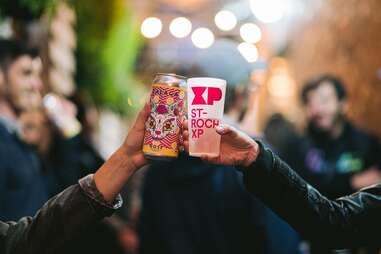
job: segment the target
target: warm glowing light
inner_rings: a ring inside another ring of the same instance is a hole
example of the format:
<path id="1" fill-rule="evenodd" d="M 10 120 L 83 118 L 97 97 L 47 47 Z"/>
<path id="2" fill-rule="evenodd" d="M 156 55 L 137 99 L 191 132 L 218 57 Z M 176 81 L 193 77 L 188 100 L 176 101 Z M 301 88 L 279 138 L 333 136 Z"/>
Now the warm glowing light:
<path id="1" fill-rule="evenodd" d="M 144 20 L 141 26 L 141 32 L 143 36 L 150 39 L 159 36 L 162 30 L 162 24 L 161 20 L 155 17 L 149 17 Z"/>
<path id="2" fill-rule="evenodd" d="M 271 95 L 275 97 L 282 97 L 284 98 L 291 97 L 293 93 L 294 89 L 294 84 L 292 80 L 287 73 L 281 72 L 273 75 L 268 82 L 268 89 Z"/>
<path id="3" fill-rule="evenodd" d="M 246 42 L 251 43 L 256 43 L 260 41 L 262 37 L 262 34 L 260 29 L 256 24 L 252 23 L 246 23 L 241 26 L 240 31 L 241 38 Z"/>
<path id="4" fill-rule="evenodd" d="M 187 18 L 183 17 L 179 17 L 174 19 L 173 19 L 171 23 L 170 24 L 169 29 L 172 35 L 177 38 L 183 38 L 189 35 L 192 29 L 192 23 Z"/>
<path id="5" fill-rule="evenodd" d="M 197 28 L 192 34 L 191 38 L 194 45 L 199 48 L 206 49 L 204 48 L 209 48 L 214 42 L 214 34 L 207 28 Z"/>
<path id="6" fill-rule="evenodd" d="M 255 45 L 254 45 L 250 43 L 242 42 L 244 43 L 240 43 L 237 48 L 238 50 L 241 54 L 247 61 L 247 62 L 252 63 L 258 60 L 258 51 Z"/>
<path id="7" fill-rule="evenodd" d="M 222 10 L 217 13 L 215 17 L 215 23 L 218 28 L 223 31 L 227 31 L 231 30 L 235 27 L 237 23 L 237 19 L 235 15 L 230 11 L 226 10 Z"/>
<path id="8" fill-rule="evenodd" d="M 250 0 L 250 3 L 251 9 L 254 14 L 261 22 L 268 23 L 273 23 L 278 21 L 282 19 L 285 13 L 285 1 L 283 0 Z"/>

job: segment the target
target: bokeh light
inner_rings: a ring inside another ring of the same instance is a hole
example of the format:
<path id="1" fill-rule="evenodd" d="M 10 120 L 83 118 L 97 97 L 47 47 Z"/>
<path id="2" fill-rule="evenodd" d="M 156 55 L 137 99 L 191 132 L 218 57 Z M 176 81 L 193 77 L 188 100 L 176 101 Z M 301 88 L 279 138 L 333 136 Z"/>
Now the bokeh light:
<path id="1" fill-rule="evenodd" d="M 264 23 L 273 23 L 278 21 L 282 19 L 284 15 L 285 9 L 284 4 L 285 6 L 284 0 L 250 0 L 250 3 L 251 9 L 257 19 Z"/>
<path id="2" fill-rule="evenodd" d="M 291 78 L 287 73 L 282 71 L 282 72 L 275 73 L 269 80 L 268 83 L 268 89 L 271 95 L 275 97 L 279 97 L 286 98 L 290 98 L 295 90 L 295 85 Z"/>
<path id="3" fill-rule="evenodd" d="M 149 17 L 144 20 L 141 26 L 141 32 L 144 37 L 149 38 L 154 38 L 160 35 L 163 26 L 161 20 L 155 17 Z"/>
<path id="4" fill-rule="evenodd" d="M 214 34 L 207 28 L 202 27 L 197 29 L 192 33 L 192 34 L 191 38 L 194 45 L 199 48 L 203 49 L 208 48 L 214 43 Z"/>
<path id="5" fill-rule="evenodd" d="M 240 31 L 241 38 L 246 42 L 251 43 L 256 43 L 260 41 L 262 37 L 261 29 L 255 24 L 253 23 L 246 23 L 241 26 Z"/>
<path id="6" fill-rule="evenodd" d="M 215 23 L 218 28 L 223 31 L 227 31 L 231 30 L 235 27 L 237 23 L 237 19 L 235 15 L 230 11 L 226 10 L 222 10 L 217 13 L 214 20 L 215 20 Z"/>
<path id="7" fill-rule="evenodd" d="M 192 29 L 192 25 L 191 21 L 184 17 L 179 17 L 174 19 L 173 19 L 171 23 L 170 24 L 169 29 L 172 35 L 177 38 L 183 38 L 189 35 Z"/>
<path id="8" fill-rule="evenodd" d="M 237 48 L 238 50 L 241 54 L 247 61 L 247 62 L 252 63 L 258 60 L 258 51 L 256 46 L 250 43 L 244 42 L 242 43 L 240 43 Z"/>

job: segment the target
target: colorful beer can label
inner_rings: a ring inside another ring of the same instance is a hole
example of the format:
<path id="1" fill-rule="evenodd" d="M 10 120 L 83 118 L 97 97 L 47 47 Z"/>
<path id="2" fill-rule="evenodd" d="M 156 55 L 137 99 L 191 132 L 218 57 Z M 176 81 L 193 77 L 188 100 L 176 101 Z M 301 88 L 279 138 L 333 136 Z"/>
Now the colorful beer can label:
<path id="1" fill-rule="evenodd" d="M 184 105 L 185 92 L 182 88 L 159 84 L 154 84 L 152 87 L 152 91 L 150 99 L 151 111 L 146 123 L 145 130 L 145 134 L 143 146 L 143 151 L 146 155 L 161 157 L 178 157 L 178 145 L 180 134 L 180 128 L 181 126 L 180 117 L 183 113 Z"/>

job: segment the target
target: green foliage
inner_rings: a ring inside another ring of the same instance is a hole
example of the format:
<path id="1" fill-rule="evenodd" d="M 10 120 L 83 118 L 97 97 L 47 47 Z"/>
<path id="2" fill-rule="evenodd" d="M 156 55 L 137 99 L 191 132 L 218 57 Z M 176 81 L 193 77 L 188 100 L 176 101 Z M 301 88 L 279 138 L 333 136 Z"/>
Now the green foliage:
<path id="1" fill-rule="evenodd" d="M 134 68 L 136 59 L 142 44 L 142 41 L 138 30 L 139 26 L 134 19 L 123 0 L 99 1 L 95 4 L 87 0 L 78 0 L 73 2 L 77 15 L 77 32 L 78 38 L 77 61 L 78 66 L 77 79 L 77 83 L 80 88 L 88 90 L 97 104 L 108 107 L 121 113 L 126 114 L 133 113 L 142 103 L 141 99 L 145 92 L 143 86 L 137 82 L 134 76 Z"/>
<path id="2" fill-rule="evenodd" d="M 142 99 L 145 92 L 144 87 L 134 78 L 134 68 L 137 57 L 143 43 L 139 31 L 139 25 L 130 10 L 126 0 L 66 0 L 75 10 L 77 19 L 76 30 L 78 43 L 76 52 L 77 68 L 76 80 L 79 89 L 83 89 L 88 91 L 98 105 L 105 106 L 124 114 L 133 113 L 142 103 Z M 17 19 L 26 20 L 36 19 L 43 13 L 54 13 L 54 7 L 59 0 L 0 0 L 0 16 L 10 16 Z"/>
<path id="3" fill-rule="evenodd" d="M 140 47 L 141 42 L 137 36 L 138 32 L 136 23 L 126 16 L 124 16 L 117 22 L 111 30 L 108 39 L 106 40 L 104 49 L 102 52 L 102 61 L 104 69 L 104 75 L 102 78 L 102 88 L 105 101 L 106 101 L 117 107 L 118 110 L 129 109 L 135 110 L 143 102 L 138 98 L 142 98 L 142 86 L 135 80 L 133 75 L 137 53 Z"/>
<path id="4" fill-rule="evenodd" d="M 13 17 L 18 19 L 29 20 L 39 18 L 41 14 L 45 11 L 54 7 L 58 0 L 0 0 L 0 16 L 3 17 L 8 16 Z"/>
<path id="5" fill-rule="evenodd" d="M 58 0 L 19 0 L 17 1 L 21 4 L 19 5 L 22 6 L 28 9 L 32 14 L 36 14 L 36 15 L 40 13 L 54 5 L 57 1 Z"/>

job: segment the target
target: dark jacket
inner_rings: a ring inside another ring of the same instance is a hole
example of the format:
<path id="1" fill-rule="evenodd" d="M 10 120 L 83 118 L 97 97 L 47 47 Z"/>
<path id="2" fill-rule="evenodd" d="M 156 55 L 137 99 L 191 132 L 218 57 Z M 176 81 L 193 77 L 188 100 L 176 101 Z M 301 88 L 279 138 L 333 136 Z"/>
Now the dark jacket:
<path id="1" fill-rule="evenodd" d="M 42 163 L 44 172 L 44 176 L 49 192 L 50 197 L 55 195 L 70 186 L 74 184 L 81 178 L 89 174 L 91 174 L 102 165 L 104 161 L 92 146 L 84 138 L 82 134 L 73 137 L 68 139 L 63 137 L 56 132 L 53 136 L 53 140 L 52 145 L 48 154 L 42 157 Z"/>
<path id="2" fill-rule="evenodd" d="M 110 215 L 115 209 L 120 207 L 122 200 L 118 197 L 114 205 L 107 204 L 95 186 L 92 175 L 87 176 L 89 177 L 84 178 L 77 184 L 70 187 L 61 193 L 49 200 L 38 212 L 34 218 L 29 217 L 25 217 L 16 222 L 0 222 L 0 254 L 55 254 L 66 242 L 82 232 L 82 230 L 92 225 L 106 216 Z"/>
<path id="3" fill-rule="evenodd" d="M 264 148 L 261 144 L 261 150 L 256 162 L 248 168 L 242 168 L 246 188 L 252 193 L 258 197 L 295 228 L 305 237 L 320 243 L 325 246 L 333 248 L 342 248 L 362 246 L 381 246 L 381 237 L 377 233 L 381 227 L 381 184 L 369 187 L 349 196 L 343 197 L 335 200 L 331 200 L 325 197 L 296 174 L 292 169 L 269 150 Z"/>
<path id="4" fill-rule="evenodd" d="M 376 167 L 381 169 L 381 156 L 380 158 L 381 149 L 380 144 L 376 138 L 360 130 L 346 121 L 342 134 L 338 137 L 334 139 L 329 135 L 309 125 L 307 138 L 301 144 L 299 153 L 294 158 L 294 160 L 286 160 L 306 180 L 323 194 L 330 198 L 336 198 L 350 194 L 356 191 L 351 185 L 352 176 L 371 167 Z M 288 150 L 298 146 L 290 144 Z"/>
<path id="5" fill-rule="evenodd" d="M 89 143 L 85 140 L 81 134 L 69 139 L 66 139 L 56 133 L 50 153 L 42 159 L 44 168 L 44 175 L 49 191 L 51 197 L 62 191 L 69 186 L 75 184 L 82 177 L 95 171 L 91 169 L 98 169 L 103 164 L 103 160 L 99 157 L 97 153 Z M 117 231 L 109 223 L 102 221 L 87 228 L 82 234 L 75 237 L 55 254 L 78 254 L 89 253 L 96 254 L 111 253 L 115 254 L 122 253 L 121 246 L 117 237 Z"/>
<path id="6" fill-rule="evenodd" d="M 0 219 L 5 220 L 17 220 L 24 216 L 29 216 L 35 214 L 38 209 L 48 200 L 49 196 L 41 171 L 41 166 L 40 161 L 34 151 L 20 140 L 18 136 L 17 125 L 6 119 L 0 117 Z"/>
<path id="7" fill-rule="evenodd" d="M 242 174 L 232 167 L 216 166 L 203 163 L 200 159 L 182 155 L 174 162 L 152 165 L 148 170 L 145 180 L 143 192 L 143 199 L 139 230 L 140 240 L 140 253 L 166 253 L 179 253 L 183 254 L 190 253 L 200 254 L 219 253 L 260 253 L 264 243 L 263 235 L 264 233 L 262 212 L 258 207 L 258 201 L 245 190 L 242 180 Z"/>

